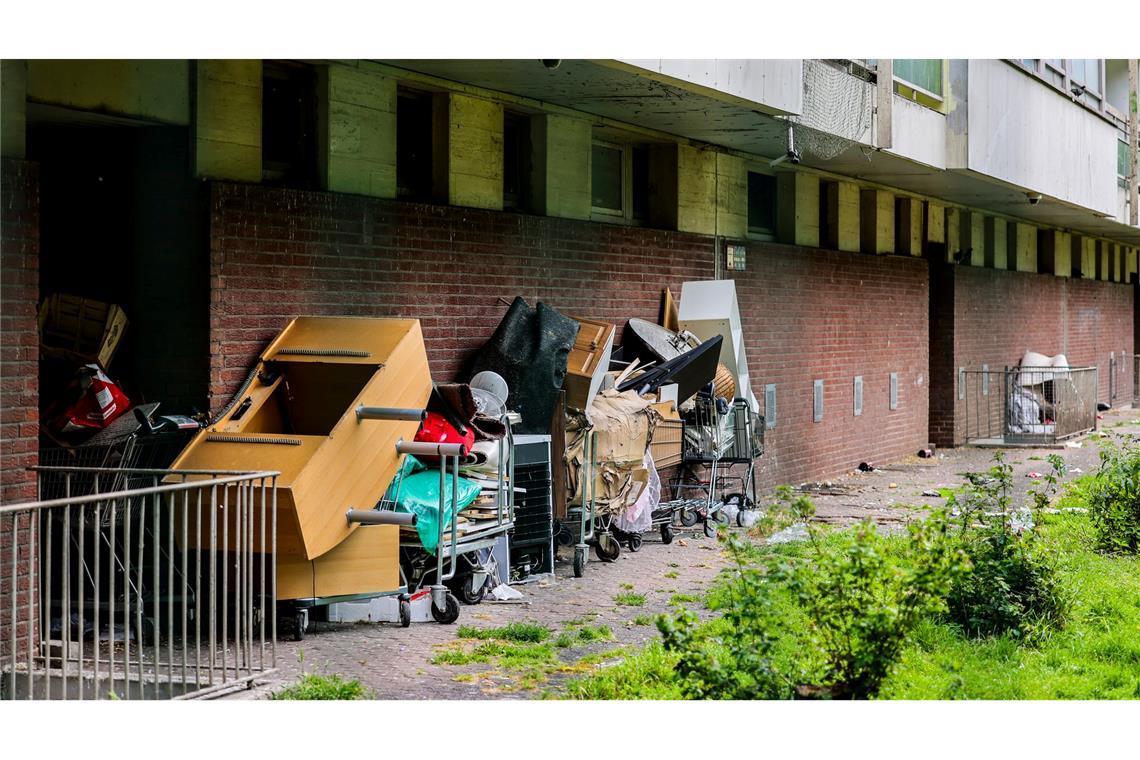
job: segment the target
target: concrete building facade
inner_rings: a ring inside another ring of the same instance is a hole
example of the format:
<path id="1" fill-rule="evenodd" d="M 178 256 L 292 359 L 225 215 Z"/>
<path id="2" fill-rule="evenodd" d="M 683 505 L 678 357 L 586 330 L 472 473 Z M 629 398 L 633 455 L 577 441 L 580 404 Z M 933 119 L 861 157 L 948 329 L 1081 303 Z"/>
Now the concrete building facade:
<path id="1" fill-rule="evenodd" d="M 950 446 L 964 442 L 958 369 L 1014 365 L 1026 350 L 1066 354 L 1073 364 L 1099 367 L 1102 402 L 1131 403 L 1137 269 L 1135 60 L 696 60 L 4 61 L 2 71 L 3 306 L 2 501 L 19 501 L 35 493 L 25 467 L 36 463 L 38 420 L 36 306 L 47 293 L 68 292 L 124 305 L 131 330 L 112 371 L 134 400 L 161 401 L 166 412 L 216 411 L 227 403 L 265 343 L 291 317 L 306 313 L 421 318 L 436 379 L 464 379 L 467 364 L 515 295 L 623 325 L 629 317 L 657 318 L 663 289 L 691 279 L 736 279 L 756 397 L 775 401 L 762 473 L 766 486 L 827 476 L 867 460 L 890 460 L 932 442 Z M 823 380 L 825 414 L 817 423 L 812 410 L 814 381 Z M 864 410 L 853 414 L 854 377 L 863 378 Z M 725 265 L 729 245 L 746 256 L 743 271 Z"/>

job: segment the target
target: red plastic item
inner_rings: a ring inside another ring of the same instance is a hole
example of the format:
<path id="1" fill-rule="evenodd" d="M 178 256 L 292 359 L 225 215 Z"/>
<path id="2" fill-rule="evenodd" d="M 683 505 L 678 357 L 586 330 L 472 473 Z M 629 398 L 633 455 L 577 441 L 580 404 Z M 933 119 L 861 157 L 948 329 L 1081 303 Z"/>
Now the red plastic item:
<path id="1" fill-rule="evenodd" d="M 468 427 L 465 435 L 461 435 L 455 427 L 441 414 L 429 411 L 414 439 L 416 442 L 433 443 L 459 443 L 463 445 L 465 455 L 475 443 L 475 434 L 473 428 Z M 420 461 L 435 463 L 439 461 L 439 457 L 419 456 Z"/>
<path id="2" fill-rule="evenodd" d="M 95 365 L 86 365 L 92 372 L 89 385 L 85 390 L 79 400 L 66 410 L 57 424 L 60 432 L 68 433 L 84 430 L 94 430 L 103 429 L 130 408 L 130 401 L 114 382 Z"/>

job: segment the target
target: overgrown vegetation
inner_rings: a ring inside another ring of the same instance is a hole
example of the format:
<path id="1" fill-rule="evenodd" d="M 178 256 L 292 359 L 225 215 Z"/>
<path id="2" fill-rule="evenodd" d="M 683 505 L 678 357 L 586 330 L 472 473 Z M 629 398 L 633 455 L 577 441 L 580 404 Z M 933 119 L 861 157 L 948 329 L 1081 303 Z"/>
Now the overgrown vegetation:
<path id="1" fill-rule="evenodd" d="M 687 609 L 656 619 L 663 638 L 619 662 L 566 685 L 571 698 L 607 699 L 873 697 L 908 699 L 1140 698 L 1140 564 L 1130 515 L 1140 491 L 1140 454 L 1132 447 L 1106 449 L 1099 472 L 1071 485 L 1059 503 L 1053 500 L 1065 468 L 1059 456 L 1048 456 L 1052 471 L 1031 489 L 1027 504 L 1014 505 L 1011 469 L 999 456 L 988 472 L 969 475 L 966 486 L 949 499 L 948 507 L 910 525 L 905 535 L 882 536 L 868 523 L 831 532 L 809 522 L 807 542 L 758 547 L 736 534 L 721 534 L 721 545 L 733 560 L 704 601 L 719 616 L 703 623 Z M 811 515 L 811 502 L 785 488 L 764 520 L 766 532 Z"/>
<path id="2" fill-rule="evenodd" d="M 372 695 L 357 679 L 344 679 L 337 675 L 324 675 L 305 673 L 298 682 L 272 695 L 273 700 L 353 700 L 370 699 Z"/>
<path id="3" fill-rule="evenodd" d="M 495 639 L 517 642 L 527 642 L 536 643 L 544 641 L 551 636 L 551 630 L 547 627 L 536 623 L 526 622 L 516 622 L 497 628 L 481 629 L 465 625 L 459 627 L 456 634 L 459 639 L 480 639 L 484 640 Z"/>
<path id="4" fill-rule="evenodd" d="M 1140 447 L 1135 437 L 1127 436 L 1123 448 L 1107 440 L 1100 450 L 1101 465 L 1095 475 L 1087 482 L 1086 491 L 1088 507 L 1095 534 L 1096 545 L 1099 550 L 1109 553 L 1134 555 L 1140 552 Z"/>
<path id="5" fill-rule="evenodd" d="M 629 592 L 624 592 L 618 594 L 613 597 L 615 603 L 620 606 L 643 606 L 646 600 L 645 596 L 641 594 Z"/>
<path id="6" fill-rule="evenodd" d="M 1017 638 L 1035 638 L 1063 624 L 1068 604 L 1059 587 L 1054 556 L 1042 543 L 1036 526 L 1065 472 L 1064 460 L 1054 454 L 1047 457 L 1052 469 L 1042 480 L 1042 487 L 1030 490 L 1030 504 L 1014 511 L 1011 503 L 1012 469 L 999 451 L 988 473 L 967 473 L 967 485 L 948 499 L 947 505 L 957 513 L 957 536 L 970 568 L 956 578 L 947 597 L 949 616 L 969 636 L 990 636 L 1008 633 Z"/>

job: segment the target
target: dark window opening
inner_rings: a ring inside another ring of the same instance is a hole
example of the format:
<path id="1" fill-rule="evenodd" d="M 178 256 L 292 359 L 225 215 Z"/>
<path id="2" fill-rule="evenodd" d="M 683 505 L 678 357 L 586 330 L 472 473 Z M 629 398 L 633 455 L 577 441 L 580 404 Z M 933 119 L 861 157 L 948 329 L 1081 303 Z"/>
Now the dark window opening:
<path id="1" fill-rule="evenodd" d="M 594 143 L 592 150 L 591 180 L 592 188 L 592 205 L 599 211 L 617 214 L 623 213 L 622 192 L 622 151 L 620 147 Z"/>
<path id="2" fill-rule="evenodd" d="M 643 220 L 649 218 L 649 150 L 647 146 L 633 146 L 631 153 L 631 195 L 632 215 L 634 219 Z"/>
<path id="3" fill-rule="evenodd" d="M 750 232 L 764 234 L 774 234 L 776 225 L 776 180 L 774 176 L 753 172 L 748 172 L 748 227 Z"/>
<path id="4" fill-rule="evenodd" d="M 317 119 L 316 76 L 312 66 L 284 62 L 265 63 L 263 69 L 262 160 L 264 181 L 299 188 L 317 188 Z"/>
<path id="5" fill-rule="evenodd" d="M 400 90 L 397 99 L 397 194 L 399 198 L 410 200 L 430 200 L 432 192 L 432 141 L 432 97 L 430 93 Z"/>
<path id="6" fill-rule="evenodd" d="M 505 209 L 520 211 L 531 211 L 530 192 L 529 194 L 531 167 L 530 121 L 526 115 L 504 112 L 504 135 L 503 200 Z"/>

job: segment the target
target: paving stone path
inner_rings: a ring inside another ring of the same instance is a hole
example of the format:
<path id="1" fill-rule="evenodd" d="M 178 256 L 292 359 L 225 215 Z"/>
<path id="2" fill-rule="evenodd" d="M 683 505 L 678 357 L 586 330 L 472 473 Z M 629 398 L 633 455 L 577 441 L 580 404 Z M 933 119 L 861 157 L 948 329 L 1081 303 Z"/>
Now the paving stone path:
<path id="1" fill-rule="evenodd" d="M 660 639 L 655 627 L 644 620 L 670 610 L 674 594 L 701 596 L 727 561 L 715 540 L 704 537 L 698 528 L 680 530 L 672 545 L 662 545 L 652 533 L 637 554 L 624 549 L 615 563 L 603 563 L 592 553 L 584 578 L 574 578 L 565 548 L 552 580 L 516 587 L 525 594 L 522 603 L 489 603 L 463 607 L 457 624 L 417 623 L 406 629 L 390 624 L 315 624 L 303 643 L 284 640 L 278 644 L 278 669 L 251 690 L 237 693 L 228 698 L 260 699 L 292 683 L 305 671 L 358 679 L 380 699 L 532 698 L 559 689 L 569 676 L 556 676 L 535 688 L 520 683 L 518 673 L 496 669 L 493 664 L 437 665 L 431 661 L 441 650 L 455 643 L 458 624 L 487 628 L 522 621 L 536 621 L 558 632 L 568 624 L 586 618 L 613 631 L 614 639 L 556 651 L 566 664 L 582 658 Z M 873 463 L 880 469 L 871 473 L 852 472 L 808 488 L 817 506 L 819 520 L 843 526 L 868 517 L 887 527 L 900 525 L 914 513 L 910 505 L 939 504 L 943 499 L 922 496 L 923 491 L 962 484 L 962 472 L 988 469 L 994 450 L 962 448 L 938 452 L 934 459 L 909 458 L 896 463 Z M 1087 438 L 1081 447 L 1003 449 L 1014 470 L 1015 488 L 1020 496 L 1034 481 L 1026 473 L 1047 471 L 1046 454 L 1060 453 L 1069 467 L 1092 473 L 1098 462 L 1096 438 Z M 1106 413 L 1101 428 L 1109 435 L 1140 434 L 1140 411 L 1125 410 Z M 614 600 L 623 592 L 644 595 L 644 606 L 625 606 Z M 698 604 L 688 606 L 703 615 L 709 614 Z"/>

